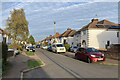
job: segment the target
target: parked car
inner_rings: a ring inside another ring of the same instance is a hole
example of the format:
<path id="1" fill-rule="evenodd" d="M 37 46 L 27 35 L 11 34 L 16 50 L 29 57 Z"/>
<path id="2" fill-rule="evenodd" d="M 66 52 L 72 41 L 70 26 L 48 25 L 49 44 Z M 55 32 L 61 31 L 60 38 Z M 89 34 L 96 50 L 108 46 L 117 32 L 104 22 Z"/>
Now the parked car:
<path id="1" fill-rule="evenodd" d="M 64 52 L 65 54 L 66 50 L 63 44 L 61 43 L 54 43 L 52 46 L 52 51 L 56 53 L 63 52 Z"/>
<path id="2" fill-rule="evenodd" d="M 36 48 L 40 48 L 40 47 L 39 43 L 37 46 L 36 44 Z"/>
<path id="3" fill-rule="evenodd" d="M 9 47 L 8 52 L 14 52 L 14 55 L 18 55 L 19 53 L 19 51 L 15 49 L 10 49 Z"/>
<path id="4" fill-rule="evenodd" d="M 50 51 L 52 51 L 52 46 L 48 46 L 47 50 Z"/>
<path id="5" fill-rule="evenodd" d="M 76 52 L 77 48 L 77 46 L 72 46 L 70 49 L 71 52 Z"/>
<path id="6" fill-rule="evenodd" d="M 29 47 L 29 51 L 35 52 L 35 48 L 36 47 L 33 46 Z"/>
<path id="7" fill-rule="evenodd" d="M 49 47 L 45 46 L 42 46 L 42 49 L 47 49 Z"/>
<path id="8" fill-rule="evenodd" d="M 26 49 L 28 52 L 30 47 L 28 45 L 27 47 L 26 45 Z"/>
<path id="9" fill-rule="evenodd" d="M 100 52 L 94 48 L 78 48 L 75 54 L 75 58 L 87 61 L 89 63 L 100 61 L 105 61 L 105 57 L 103 53 Z"/>

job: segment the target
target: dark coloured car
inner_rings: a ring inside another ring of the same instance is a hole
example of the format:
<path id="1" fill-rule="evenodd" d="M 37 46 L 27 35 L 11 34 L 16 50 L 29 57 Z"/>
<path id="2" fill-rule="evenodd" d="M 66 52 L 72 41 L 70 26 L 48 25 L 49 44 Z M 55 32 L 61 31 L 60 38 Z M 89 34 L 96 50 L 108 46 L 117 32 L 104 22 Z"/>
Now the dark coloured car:
<path id="1" fill-rule="evenodd" d="M 52 46 L 48 46 L 47 50 L 50 51 L 52 51 Z"/>
<path id="2" fill-rule="evenodd" d="M 40 45 L 36 45 L 36 48 L 40 48 Z"/>
<path id="3" fill-rule="evenodd" d="M 35 48 L 36 47 L 33 46 L 29 47 L 29 51 L 35 52 Z"/>
<path id="4" fill-rule="evenodd" d="M 105 57 L 103 53 L 99 52 L 97 49 L 93 48 L 78 48 L 75 54 L 75 58 L 87 61 L 89 63 L 100 61 L 105 61 Z"/>

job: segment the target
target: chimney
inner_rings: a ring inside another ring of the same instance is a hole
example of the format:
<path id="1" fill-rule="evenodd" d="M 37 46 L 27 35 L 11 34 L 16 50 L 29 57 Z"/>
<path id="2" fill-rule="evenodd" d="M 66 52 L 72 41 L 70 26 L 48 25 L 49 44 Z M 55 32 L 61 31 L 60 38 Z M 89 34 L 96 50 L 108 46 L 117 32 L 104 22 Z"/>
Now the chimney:
<path id="1" fill-rule="evenodd" d="M 69 27 L 67 30 L 71 30 Z"/>
<path id="2" fill-rule="evenodd" d="M 95 22 L 93 21 L 98 21 L 98 19 L 93 19 L 90 21 Z"/>
<path id="3" fill-rule="evenodd" d="M 59 35 L 58 31 L 57 33 L 56 31 L 56 35 Z"/>

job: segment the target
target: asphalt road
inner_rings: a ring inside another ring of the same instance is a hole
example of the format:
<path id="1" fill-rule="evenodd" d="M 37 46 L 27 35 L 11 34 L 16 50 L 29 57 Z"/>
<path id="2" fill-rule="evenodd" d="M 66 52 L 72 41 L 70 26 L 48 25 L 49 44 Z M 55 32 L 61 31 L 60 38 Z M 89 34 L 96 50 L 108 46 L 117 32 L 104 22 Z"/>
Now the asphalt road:
<path id="1" fill-rule="evenodd" d="M 68 57 L 65 56 L 60 54 L 56 54 L 52 52 L 47 51 L 42 49 L 36 49 L 36 53 L 39 58 L 46 64 L 44 67 L 37 69 L 31 71 L 24 74 L 24 78 L 118 78 L 118 66 L 103 65 L 99 64 L 92 64 L 88 63 L 78 60 Z"/>

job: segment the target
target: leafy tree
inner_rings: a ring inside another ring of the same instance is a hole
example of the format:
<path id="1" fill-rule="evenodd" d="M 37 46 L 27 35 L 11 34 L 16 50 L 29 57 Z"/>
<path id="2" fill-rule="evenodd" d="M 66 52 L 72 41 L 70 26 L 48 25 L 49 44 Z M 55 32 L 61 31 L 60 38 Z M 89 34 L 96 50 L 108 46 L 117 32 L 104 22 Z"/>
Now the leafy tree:
<path id="1" fill-rule="evenodd" d="M 18 10 L 14 9 L 14 10 L 9 13 L 11 13 L 11 17 L 7 17 L 9 18 L 5 21 L 7 21 L 7 25 L 6 23 L 7 26 L 5 30 L 7 31 L 9 36 L 15 40 L 21 40 L 22 41 L 27 39 L 29 34 L 28 24 L 29 24 L 27 20 L 26 19 L 24 9 L 20 9 Z"/>
<path id="2" fill-rule="evenodd" d="M 31 43 L 33 46 L 35 44 L 35 40 L 33 36 L 31 35 L 28 40 L 30 44 Z"/>

